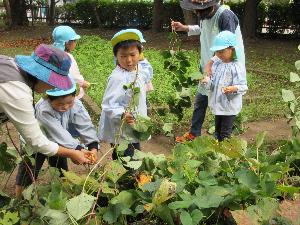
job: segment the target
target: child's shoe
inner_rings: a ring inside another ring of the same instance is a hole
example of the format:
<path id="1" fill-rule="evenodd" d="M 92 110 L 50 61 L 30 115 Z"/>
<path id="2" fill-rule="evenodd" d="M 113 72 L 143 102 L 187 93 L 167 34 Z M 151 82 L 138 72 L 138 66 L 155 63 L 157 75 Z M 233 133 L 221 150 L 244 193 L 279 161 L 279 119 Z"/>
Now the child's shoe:
<path id="1" fill-rule="evenodd" d="M 192 141 L 197 137 L 192 134 L 193 133 L 188 132 L 186 133 L 182 136 L 180 136 L 176 137 L 175 141 L 178 143 L 184 143 L 186 141 Z"/>

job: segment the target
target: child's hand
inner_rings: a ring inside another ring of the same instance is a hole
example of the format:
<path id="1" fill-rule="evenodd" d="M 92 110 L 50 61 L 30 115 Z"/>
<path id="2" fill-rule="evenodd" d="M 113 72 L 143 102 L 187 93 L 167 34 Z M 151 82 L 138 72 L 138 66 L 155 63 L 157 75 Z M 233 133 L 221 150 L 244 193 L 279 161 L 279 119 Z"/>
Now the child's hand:
<path id="1" fill-rule="evenodd" d="M 222 90 L 223 93 L 226 94 L 233 93 L 237 91 L 239 89 L 235 86 L 226 86 L 228 87 L 223 87 Z"/>
<path id="2" fill-rule="evenodd" d="M 97 149 L 93 149 L 90 151 L 85 152 L 86 157 L 90 160 L 91 164 L 95 164 L 97 161 Z"/>
<path id="3" fill-rule="evenodd" d="M 128 123 L 130 125 L 134 125 L 135 121 L 135 119 L 131 113 L 129 112 L 125 112 L 123 116 L 124 120 L 125 118 L 126 123 Z"/>
<path id="4" fill-rule="evenodd" d="M 206 84 L 209 82 L 210 78 L 209 76 L 204 76 L 202 80 L 201 79 L 201 83 Z"/>
<path id="5" fill-rule="evenodd" d="M 84 80 L 81 85 L 82 88 L 87 89 L 90 85 L 90 83 L 89 82 Z"/>

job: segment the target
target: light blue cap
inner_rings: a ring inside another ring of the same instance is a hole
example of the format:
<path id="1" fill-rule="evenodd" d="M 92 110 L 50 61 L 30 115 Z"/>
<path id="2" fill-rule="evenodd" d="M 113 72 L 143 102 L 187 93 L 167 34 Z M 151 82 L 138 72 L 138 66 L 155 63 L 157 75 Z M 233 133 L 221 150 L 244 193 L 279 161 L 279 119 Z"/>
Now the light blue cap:
<path id="1" fill-rule="evenodd" d="M 229 31 L 222 31 L 216 36 L 213 42 L 213 46 L 209 49 L 214 52 L 225 49 L 229 47 L 234 47 L 236 54 L 237 59 L 240 59 L 240 51 L 237 47 L 237 38 L 235 34 Z"/>
<path id="2" fill-rule="evenodd" d="M 46 91 L 46 94 L 50 96 L 64 96 L 72 93 L 76 91 L 76 84 L 74 79 L 70 76 L 69 77 L 72 82 L 72 86 L 69 89 L 65 90 L 64 90 L 57 88 L 56 88 Z"/>
<path id="3" fill-rule="evenodd" d="M 142 32 L 137 29 L 125 29 L 116 33 L 111 40 L 112 46 L 114 46 L 120 42 L 128 40 L 136 40 L 142 43 L 144 43 L 146 42 L 144 38 Z"/>
<path id="4" fill-rule="evenodd" d="M 55 28 L 52 33 L 52 37 L 54 41 L 53 45 L 58 48 L 64 51 L 65 49 L 65 43 L 71 40 L 77 40 L 81 38 L 81 36 L 76 33 L 74 29 L 69 26 L 59 26 Z"/>

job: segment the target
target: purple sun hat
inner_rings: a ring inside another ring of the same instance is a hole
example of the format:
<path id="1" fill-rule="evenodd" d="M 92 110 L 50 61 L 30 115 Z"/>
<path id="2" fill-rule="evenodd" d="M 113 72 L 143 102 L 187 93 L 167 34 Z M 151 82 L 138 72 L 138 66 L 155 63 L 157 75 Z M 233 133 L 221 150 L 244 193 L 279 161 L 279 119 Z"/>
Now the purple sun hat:
<path id="1" fill-rule="evenodd" d="M 41 44 L 35 49 L 31 56 L 18 55 L 14 58 L 18 66 L 29 74 L 46 83 L 56 88 L 66 90 L 72 87 L 72 82 L 68 75 L 71 64 L 71 60 L 67 53 L 59 49 L 49 45 Z"/>

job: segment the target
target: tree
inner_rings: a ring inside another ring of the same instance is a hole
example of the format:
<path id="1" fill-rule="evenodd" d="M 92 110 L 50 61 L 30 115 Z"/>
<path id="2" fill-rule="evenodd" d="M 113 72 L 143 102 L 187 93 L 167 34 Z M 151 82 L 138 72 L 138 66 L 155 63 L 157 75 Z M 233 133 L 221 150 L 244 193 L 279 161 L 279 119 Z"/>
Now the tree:
<path id="1" fill-rule="evenodd" d="M 254 38 L 256 33 L 257 17 L 257 8 L 261 0 L 246 0 L 245 7 L 245 12 L 242 29 L 243 37 L 247 39 L 252 38 Z"/>
<path id="2" fill-rule="evenodd" d="M 153 31 L 158 32 L 162 31 L 163 27 L 163 17 L 164 9 L 163 0 L 154 0 L 153 12 L 152 27 Z"/>
<path id="3" fill-rule="evenodd" d="M 6 22 L 5 22 L 8 27 L 10 28 L 12 26 L 12 22 L 11 11 L 9 0 L 4 0 L 3 2 L 6 12 Z"/>
<path id="4" fill-rule="evenodd" d="M 7 14 L 11 16 L 11 26 L 21 26 L 28 25 L 28 21 L 26 11 L 26 4 L 25 0 L 6 0 L 10 3 L 6 5 L 11 7 L 7 8 L 6 6 Z"/>

